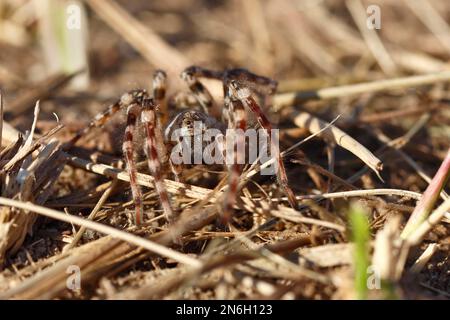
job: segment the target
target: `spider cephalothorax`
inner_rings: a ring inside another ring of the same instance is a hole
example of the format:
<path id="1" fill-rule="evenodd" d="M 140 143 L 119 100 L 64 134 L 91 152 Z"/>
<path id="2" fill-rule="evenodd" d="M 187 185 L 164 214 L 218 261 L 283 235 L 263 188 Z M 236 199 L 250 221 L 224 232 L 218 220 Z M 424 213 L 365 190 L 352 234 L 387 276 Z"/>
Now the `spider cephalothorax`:
<path id="1" fill-rule="evenodd" d="M 170 220 L 174 218 L 171 202 L 164 183 L 165 163 L 168 162 L 177 180 L 182 163 L 174 164 L 169 153 L 173 151 L 174 145 L 182 143 L 191 147 L 195 145 L 201 147 L 200 151 L 195 149 L 187 156 L 197 155 L 210 145 L 212 139 L 223 157 L 226 153 L 226 141 L 231 142 L 225 133 L 232 129 L 239 129 L 232 136 L 232 149 L 238 149 L 239 143 L 245 145 L 245 137 L 243 133 L 248 128 L 247 115 L 248 111 L 253 114 L 262 128 L 271 136 L 272 127 L 270 122 L 253 96 L 254 93 L 261 95 L 273 94 L 276 90 L 277 82 L 266 77 L 256 75 L 244 69 L 233 69 L 222 71 L 211 71 L 197 66 L 193 66 L 185 69 L 180 76 L 186 83 L 202 110 L 189 110 L 178 113 L 168 122 L 167 126 L 163 128 L 159 107 L 165 105 L 166 75 L 163 71 L 157 70 L 153 77 L 153 91 L 151 96 L 146 90 L 133 90 L 122 95 L 120 99 L 104 112 L 96 116 L 89 126 L 77 133 L 69 144 L 72 145 L 92 128 L 102 126 L 113 114 L 122 109 L 126 109 L 127 117 L 127 124 L 123 144 L 123 151 L 127 166 L 133 198 L 135 205 L 135 224 L 141 224 L 143 215 L 142 193 L 136 179 L 137 173 L 135 160 L 134 133 L 140 123 L 144 129 L 145 137 L 144 150 L 148 160 L 148 165 L 151 173 L 154 178 L 155 187 L 159 195 L 166 218 Z M 226 162 L 229 173 L 229 181 L 228 190 L 224 195 L 223 218 L 227 220 L 233 208 L 239 189 L 239 179 L 243 169 L 243 165 L 237 161 Z M 199 78 L 210 78 L 222 81 L 224 90 L 224 105 L 222 109 L 222 119 L 217 119 L 210 114 L 215 103 L 212 96 L 199 80 Z M 291 206 L 295 206 L 295 198 L 288 184 L 287 177 L 278 147 L 276 147 L 274 156 L 277 167 L 276 175 L 279 183 L 288 197 Z M 240 157 L 233 152 L 229 152 L 235 160 Z M 203 139 L 209 133 L 210 139 Z"/>

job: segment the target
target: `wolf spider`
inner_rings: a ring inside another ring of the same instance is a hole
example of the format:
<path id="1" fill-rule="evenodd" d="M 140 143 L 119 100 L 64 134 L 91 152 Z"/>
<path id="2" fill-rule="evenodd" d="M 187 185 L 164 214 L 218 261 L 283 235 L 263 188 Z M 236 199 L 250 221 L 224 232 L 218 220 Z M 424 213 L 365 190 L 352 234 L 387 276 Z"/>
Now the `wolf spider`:
<path id="1" fill-rule="evenodd" d="M 171 163 L 168 150 L 171 146 L 168 140 L 173 130 L 183 129 L 188 135 L 192 135 L 194 121 L 201 121 L 203 127 L 218 129 L 223 133 L 224 128 L 247 130 L 247 111 L 252 112 L 262 128 L 266 130 L 268 136 L 271 137 L 272 125 L 252 95 L 252 91 L 274 94 L 278 83 L 271 79 L 254 74 L 244 69 L 231 69 L 220 72 L 208 70 L 197 66 L 192 66 L 187 68 L 181 73 L 181 77 L 186 83 L 202 110 L 189 110 L 178 113 L 163 130 L 159 113 L 160 107 L 165 102 L 166 82 L 166 75 L 164 71 L 158 70 L 154 73 L 152 95 L 143 89 L 133 90 L 122 95 L 120 99 L 94 118 L 88 126 L 76 133 L 69 145 L 73 145 L 93 128 L 102 126 L 118 111 L 126 108 L 127 121 L 122 149 L 124 154 L 135 208 L 134 220 L 136 225 L 142 224 L 143 211 L 142 194 L 141 189 L 137 182 L 137 170 L 134 155 L 134 133 L 139 123 L 143 125 L 145 133 L 145 145 L 144 150 L 147 157 L 149 168 L 167 220 L 172 220 L 174 216 L 172 206 L 165 186 L 162 166 L 168 162 L 176 178 L 179 168 Z M 229 176 L 228 189 L 223 208 L 223 219 L 228 221 L 238 194 L 239 178 L 243 169 L 243 165 L 236 162 L 228 166 Z M 211 111 L 215 103 L 210 93 L 198 79 L 205 78 L 221 80 L 223 84 L 224 96 L 224 105 L 222 111 L 222 122 L 212 116 Z M 275 159 L 277 167 L 277 180 L 287 196 L 291 206 L 295 207 L 295 197 L 288 185 L 288 180 L 278 147 L 275 153 Z M 246 139 L 239 135 L 236 139 L 236 145 L 239 139 Z"/>

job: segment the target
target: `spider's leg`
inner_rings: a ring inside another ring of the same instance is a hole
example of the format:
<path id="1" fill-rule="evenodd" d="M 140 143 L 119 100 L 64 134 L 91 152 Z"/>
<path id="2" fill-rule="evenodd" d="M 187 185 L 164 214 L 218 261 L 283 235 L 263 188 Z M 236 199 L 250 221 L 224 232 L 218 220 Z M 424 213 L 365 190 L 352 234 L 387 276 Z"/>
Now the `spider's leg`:
<path id="1" fill-rule="evenodd" d="M 269 95 L 275 93 L 278 83 L 274 80 L 270 78 L 255 74 L 245 69 L 239 68 L 227 70 L 224 74 L 224 82 L 228 84 L 232 80 L 238 81 L 242 85 L 251 89 L 252 90 L 264 95 Z"/>
<path id="2" fill-rule="evenodd" d="M 78 131 L 70 141 L 66 144 L 65 148 L 68 149 L 74 145 L 79 139 L 87 134 L 94 128 L 102 127 L 112 116 L 125 107 L 137 102 L 147 95 L 146 90 L 134 90 L 123 94 L 119 100 L 107 107 L 107 109 L 100 113 L 96 115 L 92 121 L 84 128 Z"/>
<path id="3" fill-rule="evenodd" d="M 156 70 L 153 75 L 152 88 L 153 94 L 153 98 L 155 102 L 159 107 L 159 115 L 158 119 L 160 120 L 162 124 L 166 123 L 168 119 L 168 115 L 167 104 L 165 99 L 167 84 L 166 86 L 167 78 L 166 73 L 162 70 Z"/>
<path id="4" fill-rule="evenodd" d="M 166 90 L 166 82 L 167 76 L 165 72 L 161 70 L 156 70 L 153 76 L 153 85 L 152 83 L 153 98 L 156 108 L 155 107 L 156 127 L 155 131 L 156 145 L 158 151 L 159 159 L 160 163 L 166 163 L 168 155 L 166 146 L 164 141 L 163 132 L 163 124 L 167 122 L 168 114 L 167 106 L 165 98 Z"/>
<path id="5" fill-rule="evenodd" d="M 78 131 L 75 135 L 64 147 L 68 149 L 74 145 L 80 138 L 95 128 L 103 126 L 111 117 L 123 108 L 127 108 L 127 121 L 122 148 L 124 155 L 127 169 L 130 179 L 130 185 L 135 206 L 135 222 L 138 226 L 142 221 L 143 212 L 142 193 L 140 187 L 137 182 L 137 172 L 136 163 L 134 157 L 134 145 L 133 147 L 134 134 L 138 117 L 140 113 L 140 107 L 142 100 L 149 96 L 145 90 L 134 90 L 123 94 L 119 100 L 110 106 L 103 112 L 98 114 L 85 128 Z"/>
<path id="6" fill-rule="evenodd" d="M 162 70 L 157 70 L 154 72 L 152 84 L 153 90 L 153 98 L 157 104 L 161 104 L 165 98 L 166 88 L 166 81 L 167 77 L 166 73 Z"/>
<path id="7" fill-rule="evenodd" d="M 171 171 L 172 172 L 174 176 L 174 180 L 177 182 L 181 182 L 180 176 L 182 172 L 183 168 L 183 166 L 182 165 L 174 164 L 170 158 L 169 159 L 169 163 Z"/>
<path id="8" fill-rule="evenodd" d="M 171 160 L 167 152 L 166 144 L 164 140 L 162 126 L 163 128 L 163 124 L 167 124 L 168 120 L 169 113 L 167 101 L 165 100 L 167 84 L 166 86 L 167 76 L 165 72 L 161 70 L 157 70 L 154 72 L 152 85 L 153 93 L 153 98 L 159 110 L 157 112 L 157 129 L 155 130 L 156 144 L 158 147 L 158 154 L 162 163 L 169 161 L 169 166 L 174 176 L 175 181 L 180 182 L 179 176 L 182 170 L 182 166 L 174 164 Z"/>
<path id="9" fill-rule="evenodd" d="M 266 131 L 270 140 L 271 145 L 271 149 L 275 151 L 275 161 L 277 162 L 278 168 L 277 176 L 278 182 L 283 189 L 286 195 L 291 206 L 294 208 L 296 207 L 296 202 L 294 194 L 288 184 L 288 180 L 283 162 L 278 146 L 271 140 L 272 127 L 271 123 L 265 115 L 260 107 L 252 96 L 250 91 L 248 88 L 240 87 L 237 81 L 230 81 L 230 85 L 233 96 L 240 100 L 244 105 L 248 106 L 250 110 L 254 113 L 257 118 L 259 123 Z"/>
<path id="10" fill-rule="evenodd" d="M 128 106 L 127 111 L 127 125 L 126 127 L 123 145 L 123 152 L 125 157 L 127 170 L 130 178 L 130 183 L 133 199 L 135 206 L 135 214 L 134 216 L 136 225 L 140 225 L 142 223 L 143 211 L 142 192 L 140 187 L 137 182 L 137 171 L 136 164 L 134 156 L 133 135 L 135 131 L 138 117 L 140 113 L 140 105 L 134 103 Z"/>
<path id="11" fill-rule="evenodd" d="M 229 106 L 232 95 L 230 85 L 229 85 L 232 80 L 238 81 L 238 83 L 242 86 L 249 88 L 263 96 L 269 95 L 275 93 L 277 86 L 277 81 L 269 78 L 252 73 L 246 69 L 238 68 L 234 69 L 230 69 L 223 72 L 223 80 L 224 102 L 225 107 L 222 111 L 222 117 L 223 121 L 233 122 L 233 112 L 230 112 L 230 108 Z"/>
<path id="12" fill-rule="evenodd" d="M 229 222 L 231 215 L 233 212 L 233 205 L 235 204 L 239 191 L 239 181 L 243 166 L 243 162 L 245 162 L 245 150 L 243 155 L 238 153 L 243 151 L 244 149 L 240 148 L 245 145 L 245 132 L 247 124 L 245 108 L 241 101 L 237 100 L 229 100 L 230 113 L 233 113 L 233 121 L 230 121 L 230 125 L 234 131 L 234 135 L 227 135 L 228 139 L 234 138 L 233 143 L 232 150 L 229 150 L 229 145 L 227 142 L 227 152 L 232 151 L 233 159 L 229 159 L 227 155 L 227 161 L 231 160 L 233 163 L 227 165 L 229 172 L 229 184 L 227 194 L 224 205 L 223 219 L 225 223 Z"/>
<path id="13" fill-rule="evenodd" d="M 189 73 L 194 75 L 195 77 L 200 78 L 206 78 L 213 79 L 222 80 L 223 76 L 223 72 L 222 71 L 218 71 L 212 70 L 197 66 L 193 66 L 187 67 L 183 72 Z"/>
<path id="14" fill-rule="evenodd" d="M 209 78 L 222 79 L 221 73 L 193 66 L 187 68 L 182 72 L 180 76 L 184 80 L 195 97 L 202 107 L 204 112 L 211 115 L 211 111 L 214 105 L 214 101 L 212 96 L 210 92 L 206 88 L 199 80 L 200 77 Z"/>
<path id="15" fill-rule="evenodd" d="M 173 212 L 162 174 L 161 163 L 160 159 L 162 158 L 158 151 L 161 150 L 161 146 L 158 146 L 158 141 L 157 136 L 162 134 L 161 132 L 157 133 L 155 132 L 160 130 L 157 124 L 158 122 L 156 114 L 156 106 L 153 99 L 145 99 L 143 102 L 143 107 L 141 115 L 141 120 L 145 128 L 146 143 L 145 152 L 147 156 L 149 169 L 154 179 L 155 187 L 159 195 L 162 207 L 167 220 L 171 221 L 173 217 Z"/>
<path id="16" fill-rule="evenodd" d="M 235 123 L 232 110 L 233 106 L 232 105 L 230 88 L 225 78 L 223 81 L 224 102 L 224 107 L 222 110 L 222 121 L 228 124 L 228 128 L 234 128 Z"/>

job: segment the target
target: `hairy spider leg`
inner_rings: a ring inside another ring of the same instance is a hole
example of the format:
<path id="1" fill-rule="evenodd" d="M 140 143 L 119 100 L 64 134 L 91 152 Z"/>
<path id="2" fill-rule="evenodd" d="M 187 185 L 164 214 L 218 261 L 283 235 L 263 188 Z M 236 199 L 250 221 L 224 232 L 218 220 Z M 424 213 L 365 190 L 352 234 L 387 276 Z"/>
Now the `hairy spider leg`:
<path id="1" fill-rule="evenodd" d="M 172 173 L 173 173 L 175 181 L 180 182 L 179 175 L 182 169 L 181 166 L 173 164 L 167 152 L 166 142 L 164 141 L 163 130 L 163 126 L 168 123 L 168 114 L 169 116 L 168 106 L 167 102 L 165 98 L 167 90 L 167 75 L 163 70 L 159 70 L 159 69 L 154 72 L 152 84 L 153 98 L 158 109 L 156 112 L 157 116 L 157 127 L 155 131 L 156 141 L 158 152 L 159 158 L 162 163 L 169 161 L 169 165 Z"/>
<path id="2" fill-rule="evenodd" d="M 100 113 L 89 123 L 87 127 L 77 132 L 68 144 L 68 147 L 73 146 L 81 137 L 85 135 L 94 128 L 101 127 L 115 114 L 123 108 L 127 108 L 127 121 L 122 148 L 126 164 L 126 168 L 130 178 L 130 185 L 135 206 L 134 220 L 136 225 L 141 225 L 143 217 L 143 200 L 141 188 L 137 182 L 137 170 L 136 166 L 134 144 L 134 135 L 136 131 L 138 120 L 140 116 L 145 127 L 146 135 L 146 146 L 145 150 L 149 163 L 149 168 L 155 180 L 155 187 L 160 197 L 162 206 L 165 214 L 169 219 L 172 215 L 172 211 L 169 198 L 165 188 L 163 179 L 161 173 L 161 163 L 166 157 L 166 151 L 161 130 L 161 126 L 156 117 L 156 105 L 145 90 L 132 90 L 122 95 L 118 101 L 108 107 L 104 112 Z M 154 76 L 154 87 L 153 94 L 157 96 L 159 101 L 164 100 L 165 82 L 165 73 L 157 71 Z M 154 123 L 151 119 L 155 119 Z"/>
<path id="3" fill-rule="evenodd" d="M 239 100 L 231 99 L 228 103 L 230 114 L 233 114 L 233 120 L 229 122 L 234 133 L 233 137 L 226 135 L 227 139 L 233 138 L 233 156 L 232 163 L 227 165 L 229 172 L 228 185 L 228 189 L 224 204 L 222 217 L 224 225 L 228 223 L 233 212 L 233 207 L 239 193 L 239 179 L 243 169 L 243 165 L 239 160 L 240 156 L 245 158 L 245 147 L 244 150 L 244 155 L 238 153 L 243 151 L 239 146 L 245 146 L 245 131 L 247 127 L 246 114 L 244 106 Z M 225 144 L 229 147 L 229 141 Z M 226 155 L 227 161 L 229 157 Z"/>
<path id="4" fill-rule="evenodd" d="M 272 129 L 272 125 L 268 119 L 265 115 L 260 107 L 252 96 L 250 90 L 247 88 L 241 87 L 237 81 L 231 80 L 230 84 L 232 91 L 233 96 L 239 100 L 245 105 L 254 113 L 258 120 L 261 126 L 266 130 L 269 137 L 272 148 L 275 150 L 275 160 L 278 166 L 277 177 L 278 183 L 283 189 L 287 197 L 290 204 L 293 208 L 296 208 L 296 201 L 295 196 L 288 183 L 288 180 L 284 165 L 278 146 L 274 144 L 271 138 Z"/>
<path id="5" fill-rule="evenodd" d="M 151 173 L 154 179 L 155 187 L 159 196 L 164 213 L 168 221 L 172 221 L 173 217 L 173 212 L 169 196 L 167 192 L 162 173 L 162 167 L 160 159 L 162 158 L 158 151 L 159 147 L 158 146 L 157 137 L 158 135 L 162 137 L 161 129 L 157 125 L 158 121 L 156 113 L 156 107 L 154 99 L 145 99 L 143 102 L 141 114 L 141 120 L 144 126 L 146 139 L 145 144 L 145 151 L 148 161 L 148 165 Z"/>
<path id="6" fill-rule="evenodd" d="M 192 93 L 197 100 L 200 104 L 206 114 L 211 114 L 211 111 L 214 105 L 214 101 L 212 96 L 210 92 L 206 88 L 199 80 L 200 77 L 209 78 L 221 79 L 221 74 L 217 72 L 193 66 L 187 68 L 182 72 L 180 76 L 186 83 Z"/>
<path id="7" fill-rule="evenodd" d="M 108 120 L 112 118 L 116 113 L 124 108 L 128 107 L 131 102 L 130 100 L 138 101 L 138 100 L 147 95 L 146 90 L 132 90 L 122 95 L 122 97 L 117 101 L 109 106 L 102 112 L 96 115 L 92 121 L 84 128 L 78 131 L 70 141 L 66 145 L 67 150 L 74 145 L 82 137 L 86 135 L 94 128 L 102 127 Z"/>
<path id="8" fill-rule="evenodd" d="M 139 226 L 142 222 L 143 216 L 143 200 L 141 188 L 137 182 L 137 171 L 136 164 L 134 156 L 134 145 L 133 147 L 134 134 L 136 127 L 137 121 L 141 110 L 141 106 L 135 103 L 132 104 L 127 107 L 127 123 L 125 131 L 123 144 L 122 148 L 126 163 L 126 168 L 129 175 L 130 181 L 130 185 L 133 199 L 135 207 L 134 220 L 135 224 Z"/>
<path id="9" fill-rule="evenodd" d="M 223 79 L 224 77 L 224 82 L 228 87 L 229 81 L 233 80 L 237 81 L 240 85 L 248 88 L 256 92 L 266 95 L 270 95 L 275 93 L 278 83 L 274 80 L 270 78 L 254 74 L 246 69 L 240 68 L 236 68 L 234 69 L 230 69 L 224 72 Z"/>
<path id="10" fill-rule="evenodd" d="M 169 114 L 167 104 L 165 99 L 167 88 L 167 74 L 162 70 L 157 69 L 153 74 L 152 87 L 152 95 L 155 102 L 159 109 L 158 114 L 158 118 L 159 122 L 163 125 L 167 123 Z"/>

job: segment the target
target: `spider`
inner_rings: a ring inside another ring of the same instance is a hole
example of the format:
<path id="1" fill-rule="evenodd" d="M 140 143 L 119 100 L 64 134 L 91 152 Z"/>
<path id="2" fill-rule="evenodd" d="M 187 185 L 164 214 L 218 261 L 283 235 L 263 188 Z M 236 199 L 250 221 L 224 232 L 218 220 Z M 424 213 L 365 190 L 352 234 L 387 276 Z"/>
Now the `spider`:
<path id="1" fill-rule="evenodd" d="M 141 189 L 137 182 L 137 169 L 135 159 L 134 134 L 138 127 L 143 127 L 145 135 L 144 149 L 147 159 L 150 172 L 153 177 L 156 190 L 159 196 L 164 215 L 169 222 L 173 220 L 174 214 L 170 199 L 164 183 L 164 165 L 169 163 L 172 172 L 177 180 L 181 169 L 179 165 L 173 164 L 167 152 L 174 147 L 169 139 L 177 129 L 182 135 L 193 137 L 194 133 L 194 123 L 201 123 L 202 130 L 215 129 L 222 137 L 226 128 L 246 130 L 248 126 L 247 119 L 247 112 L 253 113 L 261 127 L 266 131 L 269 138 L 272 130 L 272 125 L 253 96 L 254 93 L 273 94 L 277 86 L 277 82 L 266 77 L 254 74 L 245 69 L 231 69 L 223 71 L 213 71 L 196 66 L 192 66 L 185 69 L 180 76 L 184 80 L 201 109 L 185 110 L 175 115 L 163 129 L 160 112 L 161 106 L 165 104 L 166 82 L 166 73 L 159 69 L 153 75 L 152 92 L 151 96 L 145 89 L 132 90 L 122 95 L 120 99 L 108 107 L 104 112 L 100 113 L 83 129 L 77 132 L 68 145 L 73 146 L 80 138 L 96 127 L 102 127 L 115 113 L 126 108 L 127 122 L 122 147 L 127 169 L 130 179 L 130 186 L 135 207 L 134 220 L 136 225 L 141 225 L 143 218 L 143 206 Z M 226 222 L 231 215 L 239 190 L 239 179 L 244 166 L 235 161 L 227 166 L 229 174 L 228 179 L 228 188 L 223 207 L 223 218 Z M 223 82 L 224 98 L 221 120 L 215 118 L 211 112 L 215 103 L 210 93 L 200 81 L 201 77 L 219 80 Z M 274 157 L 277 167 L 277 180 L 286 195 L 291 206 L 295 208 L 295 197 L 289 186 L 284 165 L 277 146 Z M 237 133 L 234 143 L 243 143 L 246 138 Z M 235 157 L 239 156 L 236 151 Z"/>

